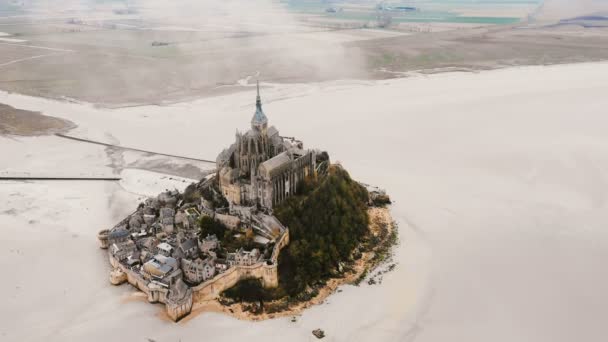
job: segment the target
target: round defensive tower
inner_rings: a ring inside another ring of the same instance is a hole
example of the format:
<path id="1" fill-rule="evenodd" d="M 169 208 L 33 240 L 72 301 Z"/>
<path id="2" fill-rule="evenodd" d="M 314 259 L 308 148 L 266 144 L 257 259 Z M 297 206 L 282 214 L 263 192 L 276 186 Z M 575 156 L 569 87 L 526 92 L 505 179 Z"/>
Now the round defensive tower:
<path id="1" fill-rule="evenodd" d="M 97 237 L 100 243 L 100 247 L 103 249 L 107 249 L 109 246 L 109 235 L 110 231 L 108 229 L 104 229 L 99 232 Z"/>

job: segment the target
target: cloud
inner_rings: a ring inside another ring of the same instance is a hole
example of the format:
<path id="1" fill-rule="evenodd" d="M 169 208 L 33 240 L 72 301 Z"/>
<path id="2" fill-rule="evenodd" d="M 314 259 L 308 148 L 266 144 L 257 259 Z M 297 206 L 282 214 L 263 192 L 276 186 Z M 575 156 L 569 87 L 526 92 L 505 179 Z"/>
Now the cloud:
<path id="1" fill-rule="evenodd" d="M 155 92 L 185 92 L 211 88 L 221 84 L 232 84 L 243 78 L 260 72 L 262 81 L 281 82 L 298 82 L 365 77 L 364 57 L 356 48 L 346 46 L 333 34 L 321 28 L 309 26 L 277 0 L 42 0 L 29 0 L 28 8 L 32 17 L 75 19 L 82 21 L 82 30 L 115 25 L 118 30 L 98 35 L 96 44 L 85 41 L 87 52 L 108 55 L 103 61 L 104 66 L 125 64 L 102 77 L 92 78 L 86 85 L 95 93 L 95 88 L 114 87 L 117 81 L 114 74 L 121 73 L 120 85 L 135 93 L 139 87 L 142 93 L 149 87 Z M 74 35 L 73 41 L 65 41 L 80 47 L 84 35 Z M 153 42 L 163 43 L 162 47 L 149 48 Z M 142 62 L 131 66 L 132 60 L 140 57 Z"/>

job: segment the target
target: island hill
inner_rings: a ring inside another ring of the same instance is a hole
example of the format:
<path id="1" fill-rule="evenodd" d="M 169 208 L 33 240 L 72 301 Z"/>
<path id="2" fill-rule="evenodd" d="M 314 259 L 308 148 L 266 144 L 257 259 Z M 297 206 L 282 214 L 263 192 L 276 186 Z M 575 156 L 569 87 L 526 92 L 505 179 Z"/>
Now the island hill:
<path id="1" fill-rule="evenodd" d="M 385 256 L 387 243 L 394 240 L 395 233 L 387 210 L 377 208 L 391 202 L 383 191 L 355 182 L 340 165 L 331 164 L 327 153 L 305 148 L 301 141 L 280 136 L 276 128 L 268 125 L 268 120 L 262 109 L 258 86 L 256 109 L 249 130 L 243 134 L 236 132 L 236 142 L 219 154 L 215 173 L 187 187 L 184 192 L 167 191 L 140 204 L 136 211 L 112 228 L 100 231 L 98 237 L 102 248 L 107 248 L 111 266 L 110 283 L 117 285 L 127 282 L 144 292 L 151 303 L 164 303 L 169 317 L 176 322 L 194 309 L 215 305 L 229 309 L 224 311 L 237 315 L 245 312 L 264 313 L 273 317 L 275 312 L 296 312 L 312 299 L 321 300 L 343 282 L 363 277 L 366 270 Z"/>

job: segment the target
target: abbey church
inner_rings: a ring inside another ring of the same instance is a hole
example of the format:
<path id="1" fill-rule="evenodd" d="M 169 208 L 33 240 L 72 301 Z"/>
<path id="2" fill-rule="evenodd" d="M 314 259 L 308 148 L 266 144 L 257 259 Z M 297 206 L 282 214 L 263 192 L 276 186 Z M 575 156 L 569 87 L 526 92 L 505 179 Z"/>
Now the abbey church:
<path id="1" fill-rule="evenodd" d="M 217 159 L 218 178 L 221 191 L 228 201 L 236 205 L 260 205 L 269 209 L 280 203 L 291 195 L 295 194 L 301 181 L 315 170 L 315 150 L 305 150 L 301 141 L 280 136 L 278 130 L 273 126 L 268 127 L 268 120 L 262 108 L 258 82 L 257 89 L 256 109 L 251 122 L 251 129 L 244 133 L 236 132 L 236 142 L 220 153 Z"/>

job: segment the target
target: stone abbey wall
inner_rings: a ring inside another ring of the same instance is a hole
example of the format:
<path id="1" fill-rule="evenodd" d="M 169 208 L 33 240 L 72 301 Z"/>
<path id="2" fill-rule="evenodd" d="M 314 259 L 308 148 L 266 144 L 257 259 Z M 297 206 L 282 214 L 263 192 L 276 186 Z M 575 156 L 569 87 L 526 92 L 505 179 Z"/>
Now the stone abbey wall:
<path id="1" fill-rule="evenodd" d="M 240 280 L 251 278 L 257 278 L 261 280 L 263 286 L 268 288 L 278 286 L 278 274 L 277 265 L 267 265 L 264 263 L 259 263 L 249 266 L 235 266 L 213 278 L 192 288 L 195 301 L 204 301 L 216 299 L 223 291 L 233 286 Z"/>
<path id="2" fill-rule="evenodd" d="M 223 291 L 229 289 L 241 280 L 253 278 L 259 279 L 265 288 L 272 288 L 278 286 L 278 257 L 280 250 L 289 244 L 289 231 L 287 228 L 275 246 L 270 261 L 273 261 L 270 265 L 265 262 L 260 262 L 250 266 L 234 266 L 228 270 L 192 288 L 193 292 L 194 300 L 199 302 L 216 299 Z"/>
<path id="3" fill-rule="evenodd" d="M 130 284 L 146 294 L 149 302 L 154 303 L 160 302 L 165 304 L 167 314 L 172 320 L 177 321 L 191 312 L 193 303 L 191 290 L 187 293 L 186 297 L 181 300 L 176 301 L 172 300 L 168 297 L 169 290 L 161 287 L 149 287 L 147 281 L 139 274 L 127 268 L 111 255 L 109 255 L 110 263 L 115 268 L 110 275 L 110 282 L 115 285 L 120 285 L 126 281 Z"/>
<path id="4" fill-rule="evenodd" d="M 145 280 L 142 276 L 135 272 L 122 265 L 118 260 L 108 253 L 109 257 L 110 264 L 115 268 L 111 273 L 110 279 L 112 284 L 119 285 L 126 281 L 133 286 L 145 293 L 150 297 L 150 291 Z M 113 281 L 112 278 L 117 278 L 115 273 L 118 269 L 120 271 L 126 275 L 126 277 L 119 277 L 124 281 Z"/>
<path id="5" fill-rule="evenodd" d="M 286 228 L 284 233 L 280 238 L 276 244 L 271 257 L 273 264 L 278 265 L 278 257 L 280 252 L 283 248 L 289 244 L 290 240 L 289 230 L 290 229 Z"/>
<path id="6" fill-rule="evenodd" d="M 170 318 L 176 321 L 190 313 L 193 305 L 192 294 L 188 295 L 189 300 L 185 300 L 176 302 L 167 297 L 166 304 L 166 311 Z"/>

